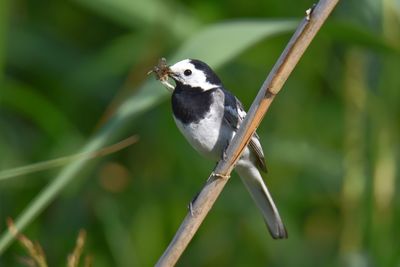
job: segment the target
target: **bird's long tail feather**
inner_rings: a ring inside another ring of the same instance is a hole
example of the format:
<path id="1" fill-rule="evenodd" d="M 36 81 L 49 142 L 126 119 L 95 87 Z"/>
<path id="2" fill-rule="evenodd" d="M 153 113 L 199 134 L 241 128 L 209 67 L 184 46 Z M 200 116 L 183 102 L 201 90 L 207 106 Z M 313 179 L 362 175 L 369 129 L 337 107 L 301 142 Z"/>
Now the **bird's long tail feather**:
<path id="1" fill-rule="evenodd" d="M 264 182 L 260 173 L 255 166 L 236 166 L 235 169 L 241 178 L 242 181 L 245 185 L 259 209 L 260 209 L 262 213 L 271 235 L 275 239 L 283 239 L 288 237 L 286 229 L 283 223 L 270 193 Z"/>

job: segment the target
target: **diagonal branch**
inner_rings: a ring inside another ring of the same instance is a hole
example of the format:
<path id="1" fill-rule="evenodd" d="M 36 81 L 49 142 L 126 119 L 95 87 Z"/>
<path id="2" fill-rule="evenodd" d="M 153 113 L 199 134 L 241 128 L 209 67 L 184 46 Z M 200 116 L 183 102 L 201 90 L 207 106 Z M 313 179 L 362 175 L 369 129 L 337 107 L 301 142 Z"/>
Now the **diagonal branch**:
<path id="1" fill-rule="evenodd" d="M 192 213 L 188 213 L 168 247 L 155 266 L 174 266 L 198 229 L 226 184 L 229 179 L 215 179 L 216 175 L 220 177 L 228 177 L 233 169 L 242 152 L 249 142 L 271 104 L 275 96 L 279 92 L 306 49 L 339 0 L 320 0 L 318 4 L 314 6 L 306 12 L 306 16 L 301 22 L 288 44 L 262 86 L 247 115 L 237 133 L 227 148 L 225 159 L 220 161 L 193 204 Z"/>

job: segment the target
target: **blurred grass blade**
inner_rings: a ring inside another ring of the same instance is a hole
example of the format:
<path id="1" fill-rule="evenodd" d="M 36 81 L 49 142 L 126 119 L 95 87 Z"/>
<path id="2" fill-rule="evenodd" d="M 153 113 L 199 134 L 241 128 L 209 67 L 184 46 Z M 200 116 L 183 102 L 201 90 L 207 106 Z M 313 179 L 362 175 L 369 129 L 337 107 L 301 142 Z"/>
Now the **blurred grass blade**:
<path id="1" fill-rule="evenodd" d="M 117 143 L 93 152 L 80 153 L 55 159 L 32 164 L 20 167 L 2 171 L 0 171 L 0 181 L 23 175 L 45 170 L 56 167 L 64 165 L 68 163 L 76 160 L 87 159 L 92 159 L 114 153 L 131 145 L 138 141 L 138 136 L 132 136 L 128 138 L 121 141 Z"/>
<path id="2" fill-rule="evenodd" d="M 120 217 L 120 205 L 112 198 L 105 196 L 96 200 L 98 203 L 95 208 L 95 213 L 103 228 L 102 230 L 105 236 L 106 241 L 112 255 L 117 266 L 123 267 L 134 266 L 143 266 L 143 264 L 138 264 L 138 258 L 136 249 L 130 237 L 132 236 L 125 234 L 129 232 Z"/>
<path id="3" fill-rule="evenodd" d="M 366 63 L 365 55 L 358 50 L 350 50 L 346 56 L 346 71 L 344 88 L 345 112 L 345 128 L 344 145 L 345 149 L 344 160 L 344 169 L 342 191 L 342 209 L 343 227 L 340 242 L 340 249 L 342 258 L 347 265 L 356 266 L 355 262 L 361 257 L 362 243 L 366 221 L 367 213 L 365 206 L 367 190 L 367 175 L 365 171 L 367 168 L 366 152 L 365 117 L 368 86 L 365 69 Z"/>
<path id="4" fill-rule="evenodd" d="M 9 0 L 2 0 L 4 1 L 0 1 L 0 82 L 3 82 L 5 64 L 6 48 L 6 33 L 8 25 Z"/>
<path id="5" fill-rule="evenodd" d="M 248 21 L 224 23 L 210 26 L 196 34 L 184 44 L 173 57 L 169 57 L 171 62 L 188 57 L 195 58 L 199 58 L 207 62 L 215 68 L 219 67 L 236 56 L 249 47 L 264 38 L 274 36 L 280 33 L 285 33 L 295 28 L 296 24 L 294 21 L 286 21 L 282 20 L 276 21 L 270 20 L 268 21 Z M 148 81 L 131 97 L 122 104 L 113 118 L 92 138 L 87 143 L 83 148 L 81 153 L 89 153 L 98 150 L 113 139 L 133 118 L 138 116 L 152 107 L 166 97 L 167 93 L 158 82 L 153 79 Z M 73 161 L 61 170 L 58 176 L 53 180 L 30 202 L 26 208 L 16 220 L 16 226 L 20 231 L 24 228 L 50 204 L 53 200 L 77 175 L 87 164 L 88 159 L 84 159 Z M 1 236 L 0 243 L 0 253 L 1 255 L 13 240 L 13 236 L 7 231 Z M 216 37 L 219 42 L 214 42 Z"/>

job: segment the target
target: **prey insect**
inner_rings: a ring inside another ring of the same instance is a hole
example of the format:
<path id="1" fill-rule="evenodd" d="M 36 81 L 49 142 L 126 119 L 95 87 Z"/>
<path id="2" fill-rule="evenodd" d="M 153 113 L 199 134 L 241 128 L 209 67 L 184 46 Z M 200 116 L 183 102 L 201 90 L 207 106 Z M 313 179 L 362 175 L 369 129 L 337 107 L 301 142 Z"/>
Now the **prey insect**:
<path id="1" fill-rule="evenodd" d="M 173 92 L 175 87 L 168 81 L 168 75 L 170 71 L 169 66 L 168 66 L 165 58 L 160 58 L 160 59 L 157 65 L 153 67 L 153 69 L 148 72 L 147 75 L 149 75 L 153 73 L 155 74 L 157 80 L 158 80 L 166 87 L 168 91 Z"/>

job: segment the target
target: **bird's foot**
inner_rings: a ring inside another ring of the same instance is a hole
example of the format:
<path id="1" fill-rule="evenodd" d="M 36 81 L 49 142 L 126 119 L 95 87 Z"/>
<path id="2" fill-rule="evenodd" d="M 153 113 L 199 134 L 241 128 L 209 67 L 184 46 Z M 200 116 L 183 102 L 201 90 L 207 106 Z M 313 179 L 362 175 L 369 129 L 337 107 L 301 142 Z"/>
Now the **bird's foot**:
<path id="1" fill-rule="evenodd" d="M 208 180 L 212 177 L 218 178 L 221 179 L 228 180 L 230 177 L 230 175 L 225 175 L 213 172 L 212 173 Z"/>

